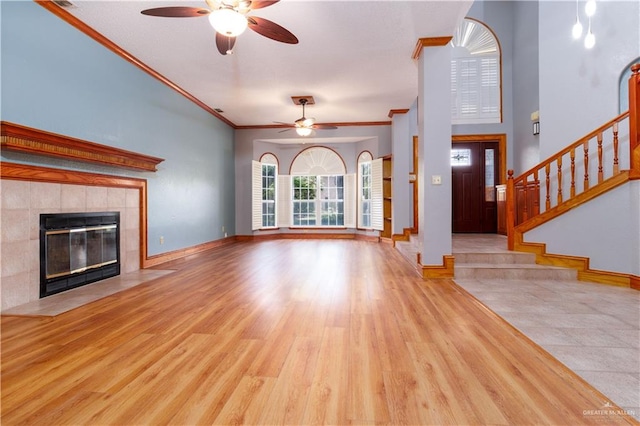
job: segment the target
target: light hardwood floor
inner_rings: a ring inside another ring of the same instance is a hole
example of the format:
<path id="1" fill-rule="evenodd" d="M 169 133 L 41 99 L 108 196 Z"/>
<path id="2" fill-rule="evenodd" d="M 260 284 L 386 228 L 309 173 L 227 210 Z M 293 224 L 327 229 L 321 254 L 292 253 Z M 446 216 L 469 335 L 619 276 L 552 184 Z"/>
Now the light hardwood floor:
<path id="1" fill-rule="evenodd" d="M 617 407 L 598 408 L 606 398 L 450 280 L 423 281 L 395 250 L 385 244 L 339 240 L 284 240 L 253 243 L 239 243 L 161 266 L 176 272 L 52 318 L 2 316 L 2 424 L 181 424 L 413 424 L 638 424 L 632 417 L 616 415 Z"/>

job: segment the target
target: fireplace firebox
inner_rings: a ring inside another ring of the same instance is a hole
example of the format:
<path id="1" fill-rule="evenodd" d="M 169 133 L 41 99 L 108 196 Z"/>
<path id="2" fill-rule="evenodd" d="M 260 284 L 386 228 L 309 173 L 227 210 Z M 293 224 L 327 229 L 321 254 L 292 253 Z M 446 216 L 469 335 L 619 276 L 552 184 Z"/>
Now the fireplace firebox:
<path id="1" fill-rule="evenodd" d="M 93 213 L 40 214 L 40 294 L 41 298 L 120 274 L 120 242 L 119 227 L 120 217 L 119 212 L 101 212 Z"/>

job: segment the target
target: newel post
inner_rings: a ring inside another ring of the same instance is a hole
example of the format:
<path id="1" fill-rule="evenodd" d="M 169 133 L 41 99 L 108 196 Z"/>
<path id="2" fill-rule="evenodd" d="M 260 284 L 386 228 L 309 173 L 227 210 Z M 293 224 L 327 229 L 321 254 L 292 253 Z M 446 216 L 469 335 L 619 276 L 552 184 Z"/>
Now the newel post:
<path id="1" fill-rule="evenodd" d="M 514 250 L 514 245 L 515 211 L 515 206 L 516 202 L 515 195 L 514 174 L 514 170 L 508 170 L 508 175 L 506 189 L 506 226 L 507 234 L 508 250 Z"/>
<path id="2" fill-rule="evenodd" d="M 630 129 L 629 133 L 630 139 L 630 179 L 640 179 L 640 64 L 636 64 L 631 67 L 632 74 L 629 80 L 629 123 Z"/>

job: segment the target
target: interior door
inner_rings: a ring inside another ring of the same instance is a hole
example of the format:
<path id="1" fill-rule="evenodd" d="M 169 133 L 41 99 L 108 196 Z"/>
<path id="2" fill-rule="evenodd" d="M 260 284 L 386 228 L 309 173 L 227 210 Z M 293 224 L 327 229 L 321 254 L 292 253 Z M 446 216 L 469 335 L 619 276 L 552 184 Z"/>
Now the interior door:
<path id="1" fill-rule="evenodd" d="M 497 232 L 497 209 L 495 185 L 497 184 L 498 170 L 498 142 L 466 142 L 453 144 L 451 154 L 452 178 L 452 232 L 457 233 L 492 233 Z"/>

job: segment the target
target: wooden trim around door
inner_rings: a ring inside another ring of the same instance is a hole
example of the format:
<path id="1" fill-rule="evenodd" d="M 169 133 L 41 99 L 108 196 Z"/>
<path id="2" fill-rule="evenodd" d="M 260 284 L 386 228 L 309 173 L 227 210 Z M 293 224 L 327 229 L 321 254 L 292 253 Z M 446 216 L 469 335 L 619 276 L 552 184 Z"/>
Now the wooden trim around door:
<path id="1" fill-rule="evenodd" d="M 412 163 L 413 169 L 411 175 L 415 177 L 411 183 L 413 184 L 413 228 L 411 229 L 411 233 L 419 233 L 419 205 L 418 201 L 419 195 L 418 169 L 419 153 L 419 138 L 417 135 L 413 137 L 413 152 L 412 150 L 413 156 Z"/>
<path id="2" fill-rule="evenodd" d="M 479 134 L 475 135 L 452 135 L 452 143 L 475 142 L 498 142 L 499 156 L 499 180 L 497 184 L 506 184 L 507 164 L 507 138 L 506 134 Z"/>

